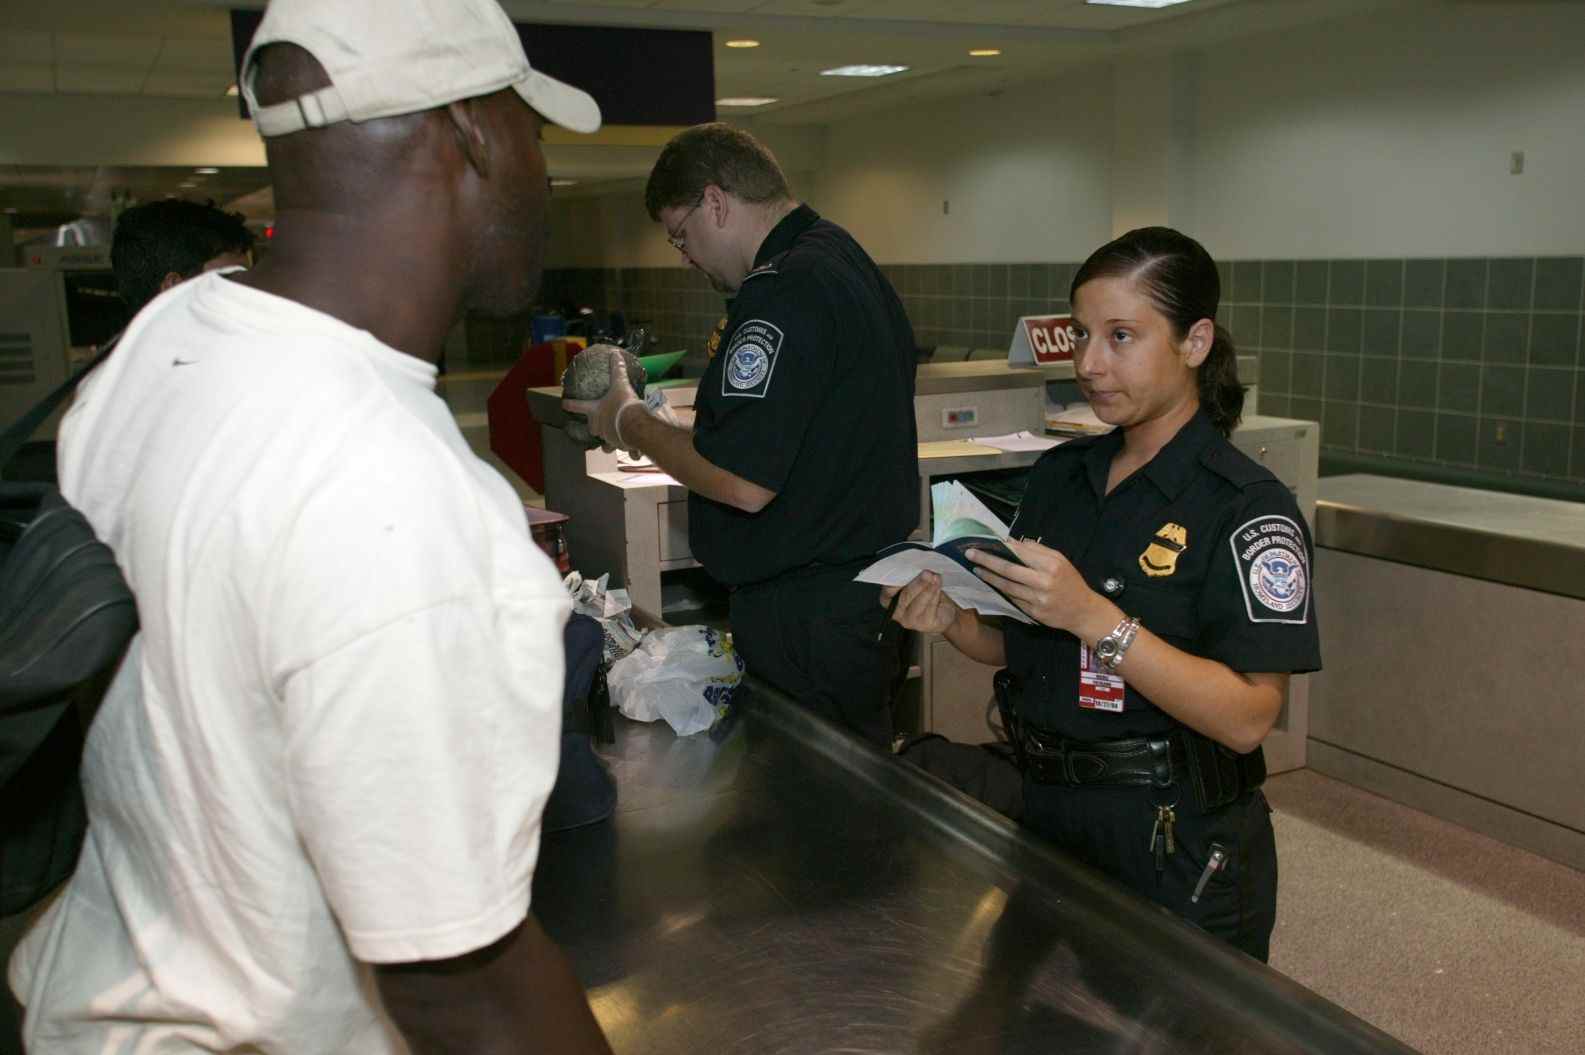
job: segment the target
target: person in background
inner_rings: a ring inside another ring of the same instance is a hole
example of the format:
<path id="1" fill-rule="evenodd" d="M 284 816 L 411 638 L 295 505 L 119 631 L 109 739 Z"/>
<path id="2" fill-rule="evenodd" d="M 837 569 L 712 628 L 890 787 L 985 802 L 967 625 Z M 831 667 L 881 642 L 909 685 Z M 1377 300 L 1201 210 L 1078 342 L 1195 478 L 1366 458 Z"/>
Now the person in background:
<path id="1" fill-rule="evenodd" d="M 110 254 L 117 290 L 132 317 L 159 294 L 205 271 L 253 265 L 254 235 L 246 228 L 242 214 L 225 212 L 213 205 L 178 199 L 165 199 L 127 208 L 116 220 Z"/>
<path id="2" fill-rule="evenodd" d="M 1240 419 L 1244 394 L 1230 337 L 1216 322 L 1220 283 L 1213 260 L 1197 242 L 1172 229 L 1143 227 L 1097 249 L 1077 272 L 1072 287 L 1076 381 L 1100 420 L 1117 427 L 1105 436 L 1071 440 L 1047 452 L 1034 467 L 1010 534 L 1019 564 L 971 550 L 980 574 L 1036 621 L 997 626 L 954 604 L 931 572 L 902 587 L 894 619 L 913 630 L 942 634 L 964 655 L 1007 670 L 997 677 L 1024 777 L 1022 823 L 1127 886 L 1264 961 L 1275 918 L 1277 863 L 1269 809 L 1259 787 L 1266 773 L 1260 746 L 1284 706 L 1290 673 L 1319 670 L 1320 656 L 1310 577 L 1313 549 L 1309 529 L 1287 487 L 1227 441 Z"/>
<path id="3" fill-rule="evenodd" d="M 689 488 L 690 552 L 730 593 L 729 617 L 735 643 L 750 672 L 877 746 L 889 746 L 893 731 L 890 704 L 900 660 L 898 640 L 874 605 L 877 587 L 851 581 L 879 548 L 905 539 L 919 520 L 919 482 L 913 400 L 916 353 L 913 332 L 897 294 L 872 259 L 848 233 L 794 198 L 771 151 L 746 133 L 716 122 L 684 130 L 663 149 L 646 187 L 646 208 L 684 259 L 731 299 L 726 324 L 697 390 L 693 430 L 676 427 L 649 413 L 617 369 L 610 392 L 597 403 L 570 401 L 566 409 L 589 416 L 591 431 L 609 443 L 643 453 Z"/>
<path id="4" fill-rule="evenodd" d="M 534 546 L 512 487 L 472 453 L 435 388 L 434 359 L 463 311 L 510 317 L 533 305 L 545 249 L 547 177 L 539 136 L 548 120 L 587 133 L 601 122 L 593 99 L 530 68 L 516 30 L 495 0 L 391 4 L 375 0 L 273 0 L 242 62 L 240 86 L 263 136 L 278 210 L 273 250 L 254 270 L 200 275 L 147 305 L 117 351 L 85 382 L 61 432 L 62 491 L 113 549 L 137 598 L 141 624 L 90 731 L 81 770 L 90 825 L 75 875 L 25 936 L 9 965 L 29 1051 L 67 1055 L 121 1051 L 604 1053 L 609 1050 L 568 962 L 528 911 L 542 819 L 558 756 L 568 597 L 551 562 Z"/>

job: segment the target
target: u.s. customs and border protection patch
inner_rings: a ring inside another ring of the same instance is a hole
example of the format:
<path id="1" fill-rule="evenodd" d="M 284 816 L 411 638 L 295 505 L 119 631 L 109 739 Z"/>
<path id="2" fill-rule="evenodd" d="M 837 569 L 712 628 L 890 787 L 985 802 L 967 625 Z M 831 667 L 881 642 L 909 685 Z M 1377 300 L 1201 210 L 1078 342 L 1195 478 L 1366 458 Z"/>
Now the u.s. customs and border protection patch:
<path id="1" fill-rule="evenodd" d="M 1158 529 L 1150 543 L 1137 559 L 1140 567 L 1149 577 L 1166 577 L 1175 573 L 1179 556 L 1187 549 L 1187 532 L 1185 528 L 1175 523 L 1168 522 Z"/>
<path id="2" fill-rule="evenodd" d="M 779 326 L 761 319 L 749 319 L 738 326 L 725 353 L 722 374 L 722 396 L 727 397 L 746 397 L 763 398 L 767 393 L 784 336 Z"/>
<path id="3" fill-rule="evenodd" d="M 1308 554 L 1299 525 L 1287 517 L 1271 515 L 1252 519 L 1233 531 L 1229 541 L 1233 551 L 1240 585 L 1250 622 L 1302 624 L 1308 621 L 1309 579 Z"/>
<path id="4" fill-rule="evenodd" d="M 707 339 L 706 346 L 707 358 L 712 359 L 717 355 L 723 334 L 728 324 L 728 317 L 723 315 Z"/>

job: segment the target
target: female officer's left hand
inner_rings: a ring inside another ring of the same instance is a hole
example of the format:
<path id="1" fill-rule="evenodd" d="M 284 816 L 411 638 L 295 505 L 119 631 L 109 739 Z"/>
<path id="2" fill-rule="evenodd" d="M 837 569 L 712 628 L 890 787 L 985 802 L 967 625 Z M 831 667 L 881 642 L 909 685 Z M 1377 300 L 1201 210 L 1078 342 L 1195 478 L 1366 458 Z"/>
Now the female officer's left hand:
<path id="1" fill-rule="evenodd" d="M 968 550 L 968 558 L 979 566 L 979 576 L 1011 599 L 1032 618 L 1045 626 L 1080 633 L 1079 629 L 1108 619 L 1101 609 L 1112 608 L 1112 603 L 1092 590 L 1078 571 L 1062 553 L 1038 543 L 1011 539 L 1006 543 L 1024 564 L 1019 565 L 975 549 Z"/>

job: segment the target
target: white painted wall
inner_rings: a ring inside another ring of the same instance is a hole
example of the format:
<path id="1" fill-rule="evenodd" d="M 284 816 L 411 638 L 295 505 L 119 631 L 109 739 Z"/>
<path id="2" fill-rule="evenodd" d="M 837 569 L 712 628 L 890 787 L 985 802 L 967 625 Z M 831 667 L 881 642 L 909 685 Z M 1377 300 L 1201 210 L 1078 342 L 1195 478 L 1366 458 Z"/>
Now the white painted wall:
<path id="1" fill-rule="evenodd" d="M 1575 3 L 1450 4 L 1324 24 L 1301 33 L 1249 39 L 1226 53 L 1205 54 L 1199 66 L 1189 175 L 1195 191 L 1184 223 L 1220 258 L 1577 254 L 1585 247 L 1585 9 Z M 1527 153 L 1523 175 L 1508 174 L 1509 154 L 1516 149 Z"/>
<path id="2" fill-rule="evenodd" d="M 1111 224 L 1110 169 L 1112 90 L 1110 71 L 1101 66 L 1060 79 L 1019 85 L 994 98 L 985 95 L 929 103 L 838 124 L 829 128 L 825 165 L 810 201 L 827 217 L 849 229 L 878 261 L 893 263 L 1069 260 L 1082 256 L 1107 239 Z"/>
<path id="3" fill-rule="evenodd" d="M 650 219 L 643 202 L 643 179 L 619 191 L 586 198 L 567 194 L 552 199 L 551 218 L 552 234 L 546 262 L 550 268 L 682 267 L 680 255 L 668 245 L 661 226 Z M 749 131 L 769 147 L 787 174 L 795 196 L 806 197 L 817 184 L 817 172 L 822 168 L 826 132 L 820 128 L 763 126 L 751 120 L 732 121 Z"/>

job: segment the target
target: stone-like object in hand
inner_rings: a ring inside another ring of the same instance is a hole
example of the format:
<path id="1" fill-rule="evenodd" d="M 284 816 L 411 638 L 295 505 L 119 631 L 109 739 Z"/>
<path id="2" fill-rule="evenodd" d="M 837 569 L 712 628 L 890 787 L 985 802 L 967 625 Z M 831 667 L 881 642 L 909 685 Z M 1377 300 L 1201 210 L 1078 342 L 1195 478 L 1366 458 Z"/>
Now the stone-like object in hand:
<path id="1" fill-rule="evenodd" d="M 597 400 L 605 395 L 610 385 L 611 356 L 621 356 L 626 365 L 628 378 L 636 394 L 643 397 L 646 373 L 639 358 L 626 350 L 612 345 L 598 344 L 583 350 L 573 358 L 563 375 L 562 381 L 564 398 L 582 400 Z M 600 446 L 602 442 L 589 432 L 586 420 L 582 415 L 568 414 L 569 420 L 565 431 L 570 439 L 588 449 Z"/>

